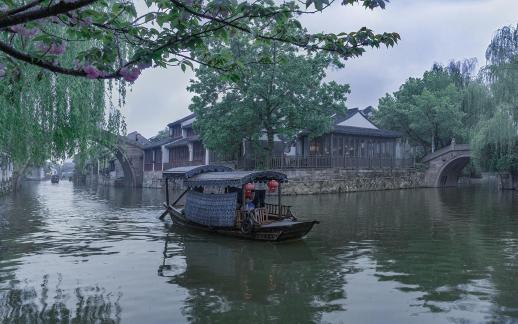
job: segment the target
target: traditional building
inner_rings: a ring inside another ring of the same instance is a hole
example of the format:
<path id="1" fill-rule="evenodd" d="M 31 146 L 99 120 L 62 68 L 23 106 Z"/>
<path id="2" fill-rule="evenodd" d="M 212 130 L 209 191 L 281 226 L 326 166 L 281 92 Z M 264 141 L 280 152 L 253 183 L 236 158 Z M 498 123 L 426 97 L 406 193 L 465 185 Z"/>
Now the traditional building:
<path id="1" fill-rule="evenodd" d="M 173 167 L 208 164 L 209 162 L 209 152 L 203 145 L 199 136 L 193 128 L 193 123 L 196 119 L 196 114 L 192 114 L 168 124 L 169 136 L 155 140 L 151 138 L 149 144 L 144 147 L 144 186 L 151 187 L 159 187 L 162 176 L 162 171 Z"/>
<path id="2" fill-rule="evenodd" d="M 266 165 L 264 159 L 256 158 L 256 153 L 249 143 L 244 140 L 241 149 L 231 157 L 223 158 L 205 148 L 200 137 L 192 127 L 197 115 L 192 114 L 168 124 L 168 136 L 157 139 L 151 138 L 149 143 L 143 147 L 144 151 L 144 187 L 161 187 L 162 171 L 174 167 L 215 163 L 229 163 L 237 167 L 250 168 L 297 168 L 325 168 L 329 167 L 360 168 L 394 167 L 400 157 L 398 139 L 402 136 L 397 132 L 391 131 L 378 128 L 365 114 L 373 115 L 374 108 L 368 107 L 363 110 L 357 108 L 348 110 L 344 116 L 334 116 L 334 121 L 331 131 L 317 138 L 311 138 L 307 132 L 301 132 L 295 140 L 287 140 L 275 135 L 273 158 Z M 267 141 L 264 134 L 261 139 Z"/>
<path id="3" fill-rule="evenodd" d="M 144 147 L 145 154 L 144 161 L 144 171 L 162 171 L 174 167 L 204 164 L 208 164 L 208 152 L 203 145 L 199 136 L 193 128 L 193 123 L 196 118 L 196 114 L 191 114 L 183 118 L 168 124 L 169 136 L 156 140 L 151 139 L 150 143 Z"/>
<path id="4" fill-rule="evenodd" d="M 346 114 L 342 116 L 338 115 L 334 116 L 334 124 L 330 132 L 322 136 L 315 138 L 310 138 L 307 133 L 302 132 L 297 140 L 295 154 L 299 156 L 326 156 L 343 157 L 376 158 L 380 157 L 385 158 L 396 158 L 396 147 L 397 139 L 401 137 L 400 133 L 388 130 L 380 129 L 367 118 L 360 109 L 354 109 L 349 109 Z"/>

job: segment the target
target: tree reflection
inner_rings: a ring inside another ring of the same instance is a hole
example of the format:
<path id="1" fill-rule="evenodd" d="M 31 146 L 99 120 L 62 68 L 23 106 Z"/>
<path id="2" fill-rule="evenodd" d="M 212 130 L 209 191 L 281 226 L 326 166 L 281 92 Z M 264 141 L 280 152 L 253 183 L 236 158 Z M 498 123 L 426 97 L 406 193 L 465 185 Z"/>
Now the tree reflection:
<path id="1" fill-rule="evenodd" d="M 218 322 L 229 323 L 246 321 L 252 323 L 273 321 L 283 323 L 299 323 L 318 322 L 322 313 L 341 309 L 341 306 L 331 303 L 338 299 L 346 299 L 342 287 L 344 279 L 338 262 L 322 259 L 314 255 L 311 248 L 303 241 L 292 242 L 279 245 L 201 235 L 197 236 L 176 231 L 168 236 L 165 246 L 163 263 L 158 270 L 159 276 L 168 277 L 168 282 L 188 289 L 190 295 L 185 302 L 185 313 L 188 320 L 195 323 Z M 179 271 L 174 266 L 177 255 L 185 255 L 186 271 Z M 182 246 L 182 251 L 169 248 L 168 242 L 175 242 L 174 246 Z"/>
<path id="2" fill-rule="evenodd" d="M 114 323 L 120 323 L 121 308 L 119 304 L 122 293 L 115 294 L 108 293 L 102 288 L 96 286 L 90 287 L 76 288 L 72 294 L 68 294 L 61 286 L 60 278 L 55 288 L 50 288 L 48 274 L 42 278 L 41 290 L 33 285 L 29 287 L 20 287 L 20 282 L 12 281 L 10 286 L 0 290 L 0 318 L 3 323 Z"/>

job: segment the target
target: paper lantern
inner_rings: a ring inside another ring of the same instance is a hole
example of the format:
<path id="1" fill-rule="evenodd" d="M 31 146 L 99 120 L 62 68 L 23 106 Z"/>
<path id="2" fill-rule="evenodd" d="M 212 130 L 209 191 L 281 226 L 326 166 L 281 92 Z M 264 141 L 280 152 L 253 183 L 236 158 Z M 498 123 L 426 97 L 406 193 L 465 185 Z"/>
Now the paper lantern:
<path id="1" fill-rule="evenodd" d="M 270 192 L 275 192 L 279 186 L 279 183 L 275 180 L 272 180 L 268 181 L 267 185 Z"/>

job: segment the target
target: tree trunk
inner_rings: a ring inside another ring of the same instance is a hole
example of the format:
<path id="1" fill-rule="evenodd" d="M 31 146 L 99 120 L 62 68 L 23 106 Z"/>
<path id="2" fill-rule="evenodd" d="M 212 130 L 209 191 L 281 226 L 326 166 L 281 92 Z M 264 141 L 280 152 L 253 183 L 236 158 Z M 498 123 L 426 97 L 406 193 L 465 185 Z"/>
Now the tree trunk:
<path id="1" fill-rule="evenodd" d="M 436 149 L 435 143 L 436 139 L 435 140 L 436 135 L 435 133 L 435 129 L 432 129 L 432 135 L 431 142 L 432 146 L 431 148 L 431 152 L 434 153 Z"/>
<path id="2" fill-rule="evenodd" d="M 274 133 L 273 129 L 269 128 L 268 130 L 267 128 L 267 155 L 266 157 L 268 162 L 267 167 L 270 168 L 270 164 L 273 156 L 274 144 Z"/>
<path id="3" fill-rule="evenodd" d="M 23 163 L 19 165 L 16 163 L 13 164 L 12 186 L 13 193 L 14 192 L 18 191 L 21 187 L 21 182 L 23 178 L 23 176 L 28 166 L 28 160 Z"/>

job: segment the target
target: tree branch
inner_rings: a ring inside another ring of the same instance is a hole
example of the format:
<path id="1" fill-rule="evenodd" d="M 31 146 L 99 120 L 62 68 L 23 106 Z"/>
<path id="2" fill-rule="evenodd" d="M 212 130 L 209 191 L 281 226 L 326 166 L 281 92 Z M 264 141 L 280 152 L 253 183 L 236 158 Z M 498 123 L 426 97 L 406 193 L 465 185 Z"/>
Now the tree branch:
<path id="1" fill-rule="evenodd" d="M 32 21 L 39 19 L 66 13 L 92 4 L 99 0 L 76 0 L 78 1 L 66 3 L 62 1 L 55 5 L 47 7 L 42 7 L 38 9 L 19 13 L 13 15 L 9 15 L 0 19 L 0 29 Z"/>

